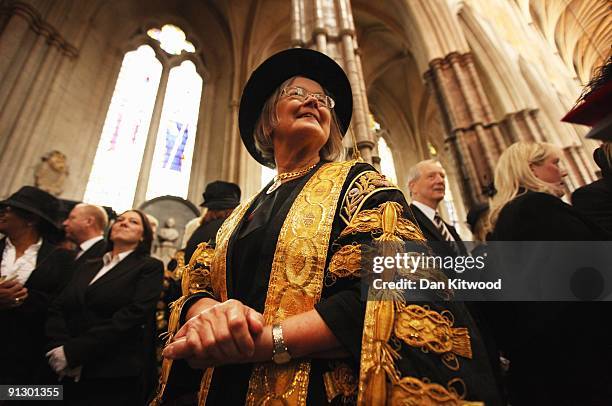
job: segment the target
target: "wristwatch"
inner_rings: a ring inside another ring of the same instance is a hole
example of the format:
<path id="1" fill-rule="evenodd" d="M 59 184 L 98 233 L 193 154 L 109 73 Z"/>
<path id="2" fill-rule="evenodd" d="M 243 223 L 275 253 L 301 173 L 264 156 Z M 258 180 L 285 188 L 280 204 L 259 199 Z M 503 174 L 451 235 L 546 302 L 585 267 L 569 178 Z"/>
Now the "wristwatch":
<path id="1" fill-rule="evenodd" d="M 284 364 L 288 363 L 291 359 L 291 355 L 289 354 L 287 346 L 285 344 L 283 337 L 283 333 L 281 323 L 272 325 L 273 352 L 272 359 L 274 363 L 279 364 Z"/>

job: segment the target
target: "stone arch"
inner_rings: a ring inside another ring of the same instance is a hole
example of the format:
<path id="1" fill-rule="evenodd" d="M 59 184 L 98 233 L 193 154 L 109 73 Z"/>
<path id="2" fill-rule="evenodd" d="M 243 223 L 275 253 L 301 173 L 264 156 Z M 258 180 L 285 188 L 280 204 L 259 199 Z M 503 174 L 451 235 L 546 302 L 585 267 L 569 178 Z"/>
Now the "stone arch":
<path id="1" fill-rule="evenodd" d="M 612 42 L 612 14 L 610 13 L 609 2 L 603 1 L 591 1 L 573 0 L 561 2 L 550 0 L 521 0 L 518 4 L 524 16 L 532 20 L 543 36 L 551 46 L 557 49 L 568 70 L 574 74 L 582 83 L 588 82 L 595 68 L 603 64 L 612 53 L 610 46 Z"/>

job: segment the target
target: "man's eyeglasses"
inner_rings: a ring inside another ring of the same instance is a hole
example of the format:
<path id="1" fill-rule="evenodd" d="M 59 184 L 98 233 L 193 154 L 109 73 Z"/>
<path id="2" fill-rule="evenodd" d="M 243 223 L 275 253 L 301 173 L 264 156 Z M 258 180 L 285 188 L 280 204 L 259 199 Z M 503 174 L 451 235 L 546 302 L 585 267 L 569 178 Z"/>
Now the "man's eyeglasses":
<path id="1" fill-rule="evenodd" d="M 320 93 L 314 93 L 310 92 L 303 88 L 295 86 L 291 86 L 283 89 L 280 96 L 285 96 L 294 98 L 304 102 L 307 98 L 311 96 L 320 104 L 325 107 L 329 109 L 333 109 L 335 105 L 335 101 L 330 97 L 324 94 Z"/>

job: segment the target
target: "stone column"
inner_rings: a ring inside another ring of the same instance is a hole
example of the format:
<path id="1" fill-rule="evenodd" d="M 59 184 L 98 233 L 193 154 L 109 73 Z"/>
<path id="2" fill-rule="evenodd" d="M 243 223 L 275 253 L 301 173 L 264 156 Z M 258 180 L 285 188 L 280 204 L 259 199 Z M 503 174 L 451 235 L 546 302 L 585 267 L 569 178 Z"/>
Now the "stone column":
<path id="1" fill-rule="evenodd" d="M 374 136 L 369 127 L 369 108 L 358 46 L 355 31 L 351 8 L 349 0 L 306 0 L 292 0 L 292 42 L 294 46 L 315 49 L 328 55 L 334 59 L 344 68 L 351 84 L 353 95 L 353 109 L 352 124 L 347 137 L 354 135 L 361 155 L 365 161 L 372 163 L 374 158 L 375 144 Z"/>
<path id="2" fill-rule="evenodd" d="M 461 182 L 463 198 L 467 206 L 471 207 L 475 204 L 485 202 L 493 186 L 493 175 L 495 164 L 506 143 L 503 137 L 499 124 L 494 122 L 491 107 L 475 68 L 471 53 L 462 53 L 453 52 L 442 58 L 437 58 L 431 61 L 424 77 L 435 97 L 441 112 L 446 131 L 446 141 L 449 145 Z"/>
<path id="3" fill-rule="evenodd" d="M 78 56 L 78 49 L 68 42 L 51 23 L 43 18 L 40 11 L 25 2 L 17 1 L 5 1 L 0 4 L 0 88 L 0 172 L 5 180 L 0 187 L 0 196 L 4 196 L 23 184 L 23 173 L 30 162 L 32 166 L 40 154 L 36 149 L 37 141 L 32 139 L 31 134 L 56 74 L 63 61 L 72 60 Z M 66 12 L 62 7 L 61 12 Z"/>

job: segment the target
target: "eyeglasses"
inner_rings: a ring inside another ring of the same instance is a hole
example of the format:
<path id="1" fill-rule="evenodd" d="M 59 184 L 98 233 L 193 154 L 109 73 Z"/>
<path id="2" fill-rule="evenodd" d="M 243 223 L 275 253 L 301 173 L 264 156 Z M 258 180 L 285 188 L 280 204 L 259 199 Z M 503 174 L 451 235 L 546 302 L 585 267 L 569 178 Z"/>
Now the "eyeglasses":
<path id="1" fill-rule="evenodd" d="M 304 102 L 307 98 L 311 96 L 320 104 L 325 107 L 329 109 L 333 109 L 335 105 L 335 101 L 330 97 L 324 94 L 320 93 L 316 93 L 310 92 L 303 88 L 295 86 L 290 86 L 292 87 L 287 87 L 282 90 L 281 96 L 285 96 L 294 98 Z"/>

